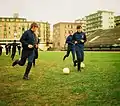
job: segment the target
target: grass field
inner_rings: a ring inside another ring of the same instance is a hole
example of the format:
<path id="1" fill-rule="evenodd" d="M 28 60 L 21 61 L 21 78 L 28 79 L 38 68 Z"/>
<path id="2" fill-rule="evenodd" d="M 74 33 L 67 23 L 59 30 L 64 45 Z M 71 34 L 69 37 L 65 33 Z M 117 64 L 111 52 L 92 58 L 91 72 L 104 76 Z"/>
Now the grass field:
<path id="1" fill-rule="evenodd" d="M 85 61 L 86 67 L 81 71 L 83 72 L 77 72 L 77 69 L 73 67 L 71 59 L 71 57 L 67 58 L 63 63 L 62 58 L 65 52 L 40 52 L 39 55 L 39 59 L 37 60 L 37 64 L 35 68 L 32 68 L 30 75 L 30 80 L 26 81 L 22 79 L 24 73 L 25 67 L 16 66 L 14 69 L 11 65 L 11 58 L 4 55 L 0 57 L 0 106 L 120 106 L 120 53 L 100 52 L 86 52 L 85 55 Z M 69 75 L 64 75 L 61 70 L 65 67 L 69 67 L 71 71 Z"/>

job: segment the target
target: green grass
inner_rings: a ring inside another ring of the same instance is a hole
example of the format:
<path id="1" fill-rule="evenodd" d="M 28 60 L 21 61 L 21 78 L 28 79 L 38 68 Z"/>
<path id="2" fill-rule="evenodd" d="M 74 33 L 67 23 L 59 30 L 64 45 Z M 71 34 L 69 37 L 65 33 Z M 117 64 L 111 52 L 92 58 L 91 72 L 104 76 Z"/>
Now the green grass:
<path id="1" fill-rule="evenodd" d="M 30 75 L 30 80 L 26 81 L 22 79 L 24 73 L 25 67 L 26 66 L 23 67 L 17 66 L 13 68 L 11 65 L 11 58 L 4 55 L 0 57 L 0 106 L 120 106 L 120 53 L 100 52 L 86 52 L 85 55 L 85 63 L 86 67 L 81 71 L 83 72 L 77 72 L 77 69 L 73 67 L 72 61 L 71 60 L 71 56 L 67 58 L 63 63 L 62 58 L 65 53 L 63 52 L 40 52 L 39 55 L 39 59 L 37 60 L 37 64 L 35 68 L 32 68 Z M 69 67 L 71 71 L 69 75 L 64 75 L 61 70 L 65 67 Z"/>

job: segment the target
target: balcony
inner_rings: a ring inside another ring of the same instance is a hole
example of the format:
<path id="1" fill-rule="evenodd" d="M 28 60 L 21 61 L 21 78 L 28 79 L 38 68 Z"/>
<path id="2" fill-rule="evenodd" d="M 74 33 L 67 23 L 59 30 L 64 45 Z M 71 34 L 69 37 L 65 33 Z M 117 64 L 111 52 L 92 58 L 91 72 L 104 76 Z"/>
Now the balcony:
<path id="1" fill-rule="evenodd" d="M 102 19 L 102 16 L 98 16 L 96 17 L 88 18 L 87 21 L 89 21 L 94 20 L 99 18 Z"/>

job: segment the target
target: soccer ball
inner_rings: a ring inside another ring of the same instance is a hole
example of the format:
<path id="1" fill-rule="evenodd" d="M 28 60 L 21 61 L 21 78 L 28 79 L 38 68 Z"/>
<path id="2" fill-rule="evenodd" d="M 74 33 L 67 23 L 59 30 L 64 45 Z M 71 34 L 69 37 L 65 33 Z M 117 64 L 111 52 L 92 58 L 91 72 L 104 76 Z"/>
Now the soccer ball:
<path id="1" fill-rule="evenodd" d="M 82 61 L 81 63 L 81 68 L 84 68 L 85 66 L 85 65 Z"/>
<path id="2" fill-rule="evenodd" d="M 70 72 L 69 68 L 63 68 L 63 73 L 65 74 L 69 74 Z"/>

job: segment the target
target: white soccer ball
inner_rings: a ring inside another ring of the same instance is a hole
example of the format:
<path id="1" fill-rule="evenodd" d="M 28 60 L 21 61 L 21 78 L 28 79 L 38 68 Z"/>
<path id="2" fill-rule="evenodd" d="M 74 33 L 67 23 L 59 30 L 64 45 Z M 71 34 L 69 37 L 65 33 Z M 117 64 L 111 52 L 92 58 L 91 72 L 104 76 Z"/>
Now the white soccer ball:
<path id="1" fill-rule="evenodd" d="M 82 61 L 81 63 L 81 68 L 84 68 L 85 66 L 85 65 Z"/>
<path id="2" fill-rule="evenodd" d="M 63 73 L 65 74 L 69 74 L 70 72 L 69 68 L 63 68 Z"/>

